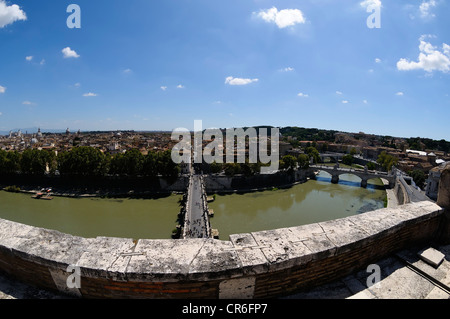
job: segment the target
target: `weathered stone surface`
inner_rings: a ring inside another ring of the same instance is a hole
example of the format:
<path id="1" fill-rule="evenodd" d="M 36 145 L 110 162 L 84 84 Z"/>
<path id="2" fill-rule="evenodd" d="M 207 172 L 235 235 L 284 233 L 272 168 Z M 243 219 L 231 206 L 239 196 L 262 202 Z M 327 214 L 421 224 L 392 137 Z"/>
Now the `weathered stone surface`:
<path id="1" fill-rule="evenodd" d="M 244 234 L 240 234 L 230 235 L 230 240 L 234 247 L 236 253 L 239 258 L 241 263 L 244 268 L 249 269 L 253 273 L 260 271 L 264 271 L 266 268 L 266 264 L 268 261 L 255 240 L 251 234 L 248 233 Z"/>
<path id="2" fill-rule="evenodd" d="M 233 248 L 233 244 L 230 242 L 220 241 L 212 239 L 205 239 L 204 244 L 199 251 L 190 265 L 189 273 L 199 279 L 214 279 L 232 277 L 238 275 L 242 275 L 242 265 L 236 252 Z"/>
<path id="3" fill-rule="evenodd" d="M 337 253 L 342 253 L 351 249 L 351 246 L 359 241 L 368 239 L 369 234 L 359 227 L 349 218 L 343 218 L 341 219 L 319 223 L 325 233 L 327 237 L 337 248 Z"/>
<path id="4" fill-rule="evenodd" d="M 35 228 L 28 233 L 28 238 L 20 241 L 14 249 L 23 256 L 38 263 L 53 265 L 55 263 L 59 263 L 67 266 L 76 264 L 82 254 L 89 244 L 90 240 L 85 238 L 73 236 L 56 231 L 39 228 Z"/>
<path id="5" fill-rule="evenodd" d="M 204 240 L 198 239 L 192 239 L 188 240 L 139 240 L 134 251 L 137 254 L 132 256 L 127 268 L 127 277 L 131 280 L 135 281 L 140 280 L 144 277 L 150 280 L 152 277 L 161 278 L 165 278 L 170 281 L 174 281 L 182 278 L 188 275 L 190 266 L 196 256 L 204 244 Z"/>
<path id="6" fill-rule="evenodd" d="M 76 265 L 81 267 L 82 275 L 90 277 L 106 277 L 110 276 L 114 279 L 119 280 L 123 279 L 121 274 L 124 274 L 130 258 L 129 256 L 124 256 L 121 254 L 131 252 L 135 245 L 131 239 L 121 238 L 116 238 L 98 237 L 98 238 L 90 240 L 90 244 L 85 247 L 85 250 L 77 261 Z"/>
<path id="7" fill-rule="evenodd" d="M 441 264 L 444 259 L 445 255 L 439 251 L 433 248 L 428 248 L 418 254 L 420 258 L 429 264 L 436 268 Z"/>
<path id="8" fill-rule="evenodd" d="M 311 260 L 312 260 L 312 253 L 299 238 L 288 229 L 278 229 L 266 231 L 256 232 L 252 234 L 270 264 L 269 267 L 270 270 L 278 270 L 295 265 L 305 264 Z"/>

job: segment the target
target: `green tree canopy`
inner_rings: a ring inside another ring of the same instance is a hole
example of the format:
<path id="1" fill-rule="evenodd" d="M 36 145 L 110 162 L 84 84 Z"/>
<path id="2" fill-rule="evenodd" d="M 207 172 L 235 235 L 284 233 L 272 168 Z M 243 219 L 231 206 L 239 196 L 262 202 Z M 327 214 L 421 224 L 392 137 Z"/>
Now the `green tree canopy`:
<path id="1" fill-rule="evenodd" d="M 399 159 L 391 155 L 388 155 L 384 150 L 379 156 L 377 160 L 377 161 L 386 171 L 390 171 L 394 165 L 397 165 Z"/>
<path id="2" fill-rule="evenodd" d="M 82 146 L 80 147 L 76 147 L 69 151 L 58 154 L 58 166 L 59 170 L 62 175 L 96 176 L 101 176 L 106 174 L 107 166 L 106 156 L 99 150 L 95 148 L 86 146 Z"/>

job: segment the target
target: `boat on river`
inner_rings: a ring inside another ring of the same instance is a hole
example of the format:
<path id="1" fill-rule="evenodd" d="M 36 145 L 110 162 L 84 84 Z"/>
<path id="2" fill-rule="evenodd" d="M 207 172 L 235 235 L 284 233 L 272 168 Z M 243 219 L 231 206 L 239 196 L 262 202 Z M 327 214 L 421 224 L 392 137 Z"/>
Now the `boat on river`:
<path id="1" fill-rule="evenodd" d="M 32 196 L 32 198 L 36 199 L 51 200 L 54 198 L 50 196 L 50 193 L 51 189 L 47 189 L 46 192 L 41 191 Z"/>

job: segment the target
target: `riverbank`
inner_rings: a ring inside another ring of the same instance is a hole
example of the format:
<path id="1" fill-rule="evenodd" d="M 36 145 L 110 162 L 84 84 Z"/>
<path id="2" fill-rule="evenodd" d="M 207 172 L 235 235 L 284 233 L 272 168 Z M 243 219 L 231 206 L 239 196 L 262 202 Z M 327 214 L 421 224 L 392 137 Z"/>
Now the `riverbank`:
<path id="1" fill-rule="evenodd" d="M 168 196 L 172 194 L 184 194 L 180 191 L 133 191 L 135 190 L 123 191 L 99 190 L 95 192 L 91 192 L 77 191 L 73 190 L 69 191 L 60 189 L 56 189 L 52 188 L 50 192 L 48 192 L 49 196 L 59 197 L 74 198 L 156 198 L 161 197 Z M 25 189 L 16 186 L 17 189 L 13 191 L 9 190 L 9 186 L 0 186 L 0 190 L 7 192 L 26 194 L 29 194 L 30 196 L 34 195 L 38 193 L 41 193 L 46 190 L 42 188 L 25 187 Z"/>

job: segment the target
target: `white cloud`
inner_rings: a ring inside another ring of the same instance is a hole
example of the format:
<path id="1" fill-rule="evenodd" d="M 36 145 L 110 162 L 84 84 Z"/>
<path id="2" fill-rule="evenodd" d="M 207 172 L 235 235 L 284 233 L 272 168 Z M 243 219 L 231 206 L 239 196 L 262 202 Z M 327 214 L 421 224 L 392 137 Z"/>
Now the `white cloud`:
<path id="1" fill-rule="evenodd" d="M 5 93 L 6 89 L 7 88 L 0 85 L 0 93 Z"/>
<path id="2" fill-rule="evenodd" d="M 132 73 L 132 70 L 129 68 L 128 68 L 124 70 L 123 71 L 124 74 L 128 74 Z"/>
<path id="3" fill-rule="evenodd" d="M 24 105 L 28 105 L 33 106 L 31 105 L 36 105 L 36 104 L 30 101 L 25 101 L 21 103 Z"/>
<path id="4" fill-rule="evenodd" d="M 226 78 L 225 83 L 225 84 L 234 85 L 246 85 L 254 82 L 258 82 L 260 80 L 258 79 L 238 78 L 235 78 L 231 76 L 230 76 Z"/>
<path id="5" fill-rule="evenodd" d="M 64 58 L 77 58 L 81 56 L 79 55 L 73 50 L 69 47 L 67 47 L 63 49 L 62 52 L 64 56 Z"/>
<path id="6" fill-rule="evenodd" d="M 431 8 L 436 7 L 436 2 L 435 0 L 432 0 L 428 1 L 423 1 L 419 8 L 421 15 L 422 18 L 427 18 L 436 16 L 434 14 L 430 12 Z"/>
<path id="7" fill-rule="evenodd" d="M 344 94 L 340 91 L 336 91 L 336 94 L 340 95 Z"/>
<path id="8" fill-rule="evenodd" d="M 409 61 L 405 58 L 401 58 L 397 63 L 397 69 L 403 71 L 422 69 L 428 72 L 436 71 L 446 72 L 450 71 L 450 46 L 444 43 L 442 47 L 442 52 L 430 43 L 425 41 L 425 38 L 431 36 L 421 36 L 419 48 L 420 52 L 417 62 Z"/>
<path id="9" fill-rule="evenodd" d="M 347 100 L 343 100 L 342 102 L 343 104 L 347 104 L 350 102 Z"/>
<path id="10" fill-rule="evenodd" d="M 284 68 L 280 71 L 287 72 L 291 72 L 295 70 L 295 69 L 291 67 L 288 67 Z"/>
<path id="11" fill-rule="evenodd" d="M 186 88 L 184 86 L 180 84 L 180 85 L 177 86 L 178 89 L 181 89 Z"/>
<path id="12" fill-rule="evenodd" d="M 40 65 L 44 65 L 45 63 L 45 59 L 43 59 L 40 61 Z"/>
<path id="13" fill-rule="evenodd" d="M 363 100 L 364 105 L 365 104 L 368 104 L 368 101 L 367 100 Z"/>
<path id="14" fill-rule="evenodd" d="M 7 6 L 5 1 L 1 0 L 0 1 L 0 28 L 2 28 L 16 21 L 21 20 L 27 20 L 27 18 L 25 12 L 21 10 L 19 6 L 15 4 L 11 5 L 12 6 Z"/>
<path id="15" fill-rule="evenodd" d="M 77 88 L 81 86 L 82 85 L 78 82 L 74 84 L 74 87 L 78 87 Z"/>
<path id="16" fill-rule="evenodd" d="M 167 90 L 167 86 L 161 86 L 161 88 L 160 86 L 161 90 L 166 91 Z"/>
<path id="17" fill-rule="evenodd" d="M 396 95 L 398 96 L 402 96 L 405 94 L 402 92 L 397 92 Z"/>
<path id="18" fill-rule="evenodd" d="M 302 92 L 298 93 L 298 96 L 301 97 L 306 97 L 304 98 L 309 97 L 309 95 L 304 93 L 300 93 Z"/>
<path id="19" fill-rule="evenodd" d="M 256 15 L 261 18 L 265 21 L 271 23 L 275 23 L 280 29 L 295 25 L 296 24 L 305 24 L 305 19 L 301 10 L 297 9 L 286 9 L 278 11 L 279 10 L 275 7 L 270 8 L 272 9 L 262 10 Z"/>
<path id="20" fill-rule="evenodd" d="M 377 58 L 375 60 L 376 63 L 381 63 L 381 59 Z"/>
<path id="21" fill-rule="evenodd" d="M 83 94 L 84 97 L 93 97 L 97 96 L 97 94 L 91 92 Z"/>
<path id="22" fill-rule="evenodd" d="M 381 0 L 365 0 L 361 2 L 360 1 L 360 6 L 366 9 L 370 7 L 381 7 L 382 5 L 382 4 Z"/>
<path id="23" fill-rule="evenodd" d="M 26 58 L 24 58 L 28 61 L 31 61 L 33 58 L 33 56 L 26 56 Z"/>

